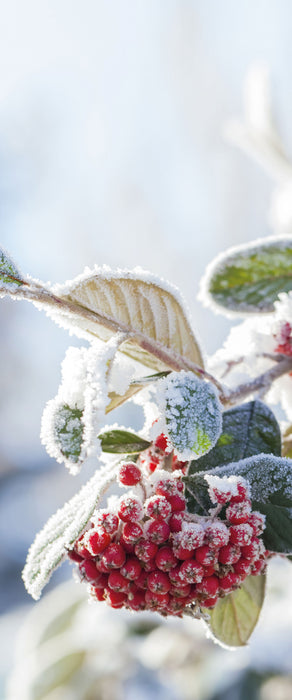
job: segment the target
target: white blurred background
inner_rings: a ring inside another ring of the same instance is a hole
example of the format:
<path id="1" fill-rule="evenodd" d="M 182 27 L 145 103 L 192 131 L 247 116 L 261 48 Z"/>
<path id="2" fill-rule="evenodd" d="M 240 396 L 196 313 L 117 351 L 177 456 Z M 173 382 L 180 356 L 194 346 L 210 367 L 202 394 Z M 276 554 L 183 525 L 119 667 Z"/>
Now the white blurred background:
<path id="1" fill-rule="evenodd" d="M 235 118 L 244 119 L 243 85 L 253 66 L 265 66 L 270 76 L 273 111 L 286 151 L 292 151 L 291 37 L 292 7 L 286 0 L 167 0 L 110 0 L 9 0 L 0 2 L 0 244 L 7 249 L 23 272 L 46 281 L 63 282 L 96 263 L 129 268 L 139 265 L 176 284 L 185 297 L 205 353 L 213 353 L 225 339 L 230 322 L 202 308 L 196 298 L 200 279 L 208 262 L 221 250 L 283 229 L 292 232 L 290 167 L 272 177 L 224 136 L 228 124 Z M 77 489 L 78 483 L 47 457 L 39 439 L 40 419 L 45 402 L 56 394 L 60 378 L 60 364 L 68 344 L 79 344 L 31 306 L 5 299 L 0 303 L 0 470 L 2 483 L 0 524 L 4 534 L 0 568 L 3 585 L 3 613 L 28 600 L 19 577 L 28 545 L 49 514 Z M 253 87 L 254 105 L 249 102 L 248 115 L 258 131 L 266 129 Z M 3 663 L 4 673 L 11 660 L 7 651 Z"/>

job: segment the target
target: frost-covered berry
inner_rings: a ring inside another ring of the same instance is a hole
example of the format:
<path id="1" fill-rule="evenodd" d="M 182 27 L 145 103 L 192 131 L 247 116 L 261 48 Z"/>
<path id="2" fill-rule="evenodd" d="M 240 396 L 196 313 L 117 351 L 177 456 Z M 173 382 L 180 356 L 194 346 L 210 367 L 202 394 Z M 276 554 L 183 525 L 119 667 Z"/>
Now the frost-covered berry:
<path id="1" fill-rule="evenodd" d="M 134 557 L 129 557 L 125 563 L 123 565 L 120 570 L 122 575 L 126 577 L 128 579 L 133 581 L 134 580 L 138 579 L 142 569 L 141 564 L 138 559 L 137 557 L 133 556 Z"/>
<path id="2" fill-rule="evenodd" d="M 121 498 L 119 506 L 118 514 L 121 520 L 125 522 L 136 522 L 141 520 L 143 516 L 143 506 L 141 502 L 136 496 L 126 495 Z"/>
<path id="3" fill-rule="evenodd" d="M 155 495 L 147 499 L 145 503 L 145 511 L 147 516 L 153 518 L 167 518 L 171 515 L 172 509 L 170 504 L 165 496 L 159 495 Z"/>
<path id="4" fill-rule="evenodd" d="M 181 564 L 180 569 L 180 575 L 182 583 L 188 583 L 192 584 L 195 583 L 199 583 L 203 578 L 204 574 L 204 570 L 201 564 L 199 564 L 194 558 L 189 560 L 185 561 Z"/>
<path id="5" fill-rule="evenodd" d="M 124 549 L 120 543 L 111 543 L 104 552 L 102 559 L 103 563 L 108 570 L 116 568 L 120 568 L 124 563 L 126 559 L 126 554 Z"/>
<path id="6" fill-rule="evenodd" d="M 228 592 L 238 587 L 238 586 L 241 582 L 241 579 L 239 575 L 233 572 L 229 572 L 229 573 L 219 579 L 219 585 L 221 590 L 225 592 Z"/>
<path id="7" fill-rule="evenodd" d="M 86 534 L 85 538 L 86 546 L 89 552 L 94 556 L 99 554 L 104 551 L 106 547 L 110 544 L 111 540 L 111 535 L 103 529 L 97 530 L 89 530 Z"/>
<path id="8" fill-rule="evenodd" d="M 169 571 L 177 565 L 178 561 L 174 554 L 172 548 L 167 545 L 160 548 L 157 553 L 155 558 L 155 562 L 158 568 L 163 571 Z"/>
<path id="9" fill-rule="evenodd" d="M 114 570 L 109 574 L 108 581 L 108 585 L 112 590 L 125 593 L 129 591 L 130 583 L 130 581 L 128 580 L 122 575 L 120 571 L 116 570 Z"/>
<path id="10" fill-rule="evenodd" d="M 229 530 L 223 522 L 219 520 L 215 520 L 213 521 L 207 522 L 204 533 L 204 542 L 208 544 L 211 549 L 217 549 L 228 544 L 229 538 Z"/>
<path id="11" fill-rule="evenodd" d="M 119 524 L 119 520 L 118 516 L 114 513 L 107 510 L 100 510 L 95 514 L 94 519 L 94 523 L 97 527 L 102 529 L 106 532 L 111 535 L 117 532 Z"/>
<path id="12" fill-rule="evenodd" d="M 202 545 L 204 541 L 204 529 L 201 524 L 197 523 L 183 523 L 182 531 L 176 536 L 177 539 L 180 543 L 181 547 L 188 549 L 194 549 Z"/>
<path id="13" fill-rule="evenodd" d="M 220 549 L 218 555 L 218 559 L 220 563 L 228 565 L 231 565 L 238 561 L 241 555 L 241 551 L 240 548 L 234 545 L 228 544 Z"/>
<path id="14" fill-rule="evenodd" d="M 172 496 L 169 496 L 168 499 L 171 509 L 172 513 L 184 511 L 186 507 L 186 499 L 181 495 L 177 493 Z"/>
<path id="15" fill-rule="evenodd" d="M 118 475 L 118 479 L 121 484 L 127 486 L 131 486 L 136 485 L 140 481 L 142 476 L 141 471 L 137 465 L 133 462 L 126 462 L 121 464 Z"/>
<path id="16" fill-rule="evenodd" d="M 97 570 L 96 565 L 94 560 L 90 560 L 88 559 L 79 564 L 79 568 L 81 575 L 89 581 L 93 581 L 97 580 L 100 576 L 100 572 Z"/>
<path id="17" fill-rule="evenodd" d="M 231 524 L 239 524 L 246 523 L 249 519 L 251 512 L 251 505 L 250 501 L 246 500 L 238 503 L 232 503 L 227 507 L 226 512 L 226 517 Z"/>
<path id="18" fill-rule="evenodd" d="M 236 574 L 244 577 L 245 578 L 250 572 L 251 568 L 251 564 L 250 560 L 241 557 L 238 561 L 233 564 L 233 569 Z"/>
<path id="19" fill-rule="evenodd" d="M 195 551 L 195 557 L 198 562 L 203 565 L 206 566 L 214 565 L 218 560 L 218 554 L 217 550 L 213 549 L 211 549 L 208 545 L 204 545 L 200 547 L 198 547 Z"/>
<path id="20" fill-rule="evenodd" d="M 164 452 L 169 451 L 169 453 L 172 449 L 172 448 L 171 444 L 167 436 L 162 433 L 154 440 L 153 447 L 160 450 Z"/>
<path id="21" fill-rule="evenodd" d="M 145 529 L 145 533 L 147 538 L 152 542 L 158 545 L 164 543 L 169 538 L 170 530 L 169 526 L 167 522 L 163 520 L 153 519 L 146 522 Z"/>
<path id="22" fill-rule="evenodd" d="M 238 525 L 232 525 L 229 529 L 230 539 L 230 543 L 241 547 L 242 546 L 248 545 L 251 541 L 253 533 L 252 527 L 247 523 L 243 523 Z"/>
<path id="23" fill-rule="evenodd" d="M 241 552 L 242 556 L 251 561 L 252 561 L 258 557 L 260 552 L 260 543 L 258 539 L 257 538 L 253 538 L 249 544 L 241 548 Z"/>
<path id="24" fill-rule="evenodd" d="M 150 573 L 147 580 L 148 585 L 148 589 L 153 592 L 163 593 L 167 593 L 171 588 L 171 584 L 169 578 L 166 573 L 161 571 L 157 570 Z"/>
<path id="25" fill-rule="evenodd" d="M 218 601 L 218 597 L 208 597 L 210 598 L 205 598 L 202 603 L 203 607 L 209 608 L 213 608 L 216 604 Z"/>
<path id="26" fill-rule="evenodd" d="M 172 477 L 167 477 L 159 480 L 156 484 L 155 490 L 157 495 L 158 494 L 164 496 L 167 498 L 173 496 L 178 493 L 178 483 L 176 479 Z"/>
<path id="27" fill-rule="evenodd" d="M 126 522 L 123 527 L 122 536 L 125 542 L 129 544 L 135 544 L 142 536 L 143 538 L 143 529 L 141 525 L 137 522 Z"/>
<path id="28" fill-rule="evenodd" d="M 217 576 L 214 575 L 207 578 L 203 578 L 198 584 L 196 588 L 196 592 L 200 593 L 207 596 L 208 597 L 215 597 L 219 591 L 219 580 Z"/>
<path id="29" fill-rule="evenodd" d="M 190 583 L 184 584 L 183 582 L 176 586 L 172 586 L 171 590 L 170 591 L 170 595 L 177 598 L 185 598 L 191 594 L 192 589 L 192 585 Z"/>
<path id="30" fill-rule="evenodd" d="M 170 518 L 168 522 L 171 532 L 177 532 L 181 531 L 182 527 L 183 520 L 183 516 L 182 512 L 175 512 Z"/>
<path id="31" fill-rule="evenodd" d="M 252 527 L 254 536 L 259 536 L 263 533 L 265 528 L 266 516 L 261 513 L 257 511 L 253 511 L 250 515 L 248 522 L 251 527 Z"/>
<path id="32" fill-rule="evenodd" d="M 141 538 L 137 544 L 136 544 L 134 549 L 135 553 L 139 560 L 146 563 L 155 558 L 158 548 L 156 543 L 145 538 Z"/>

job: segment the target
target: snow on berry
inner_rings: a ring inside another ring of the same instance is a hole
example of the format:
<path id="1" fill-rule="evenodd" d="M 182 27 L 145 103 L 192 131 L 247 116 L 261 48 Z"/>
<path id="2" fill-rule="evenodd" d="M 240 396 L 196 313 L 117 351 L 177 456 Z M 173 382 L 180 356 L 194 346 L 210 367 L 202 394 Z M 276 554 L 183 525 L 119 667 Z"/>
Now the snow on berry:
<path id="1" fill-rule="evenodd" d="M 188 523 L 183 523 L 182 530 L 177 536 L 181 546 L 187 549 L 194 549 L 201 546 L 204 540 L 204 529 L 202 525 L 198 523 L 190 523 L 186 522 Z"/>
<path id="2" fill-rule="evenodd" d="M 211 501 L 215 504 L 219 504 L 223 505 L 229 502 L 233 498 L 242 500 L 241 493 L 249 493 L 249 486 L 246 480 L 242 477 L 233 475 L 228 477 L 219 477 L 215 475 L 206 474 L 204 477 L 208 484 L 208 490 Z"/>
<path id="3" fill-rule="evenodd" d="M 125 522 L 136 522 L 141 520 L 143 516 L 143 506 L 141 501 L 135 496 L 129 494 L 124 496 L 120 500 L 118 514 L 121 520 Z"/>
<path id="4" fill-rule="evenodd" d="M 158 518 L 167 518 L 171 515 L 172 509 L 171 505 L 168 501 L 166 497 L 158 494 L 156 494 L 147 499 L 145 503 L 145 509 L 147 517 Z"/>
<path id="5" fill-rule="evenodd" d="M 140 481 L 142 476 L 141 471 L 137 465 L 133 462 L 129 462 L 127 463 L 125 462 L 121 464 L 118 475 L 118 481 L 123 485 L 127 486 L 131 486 L 136 485 Z"/>

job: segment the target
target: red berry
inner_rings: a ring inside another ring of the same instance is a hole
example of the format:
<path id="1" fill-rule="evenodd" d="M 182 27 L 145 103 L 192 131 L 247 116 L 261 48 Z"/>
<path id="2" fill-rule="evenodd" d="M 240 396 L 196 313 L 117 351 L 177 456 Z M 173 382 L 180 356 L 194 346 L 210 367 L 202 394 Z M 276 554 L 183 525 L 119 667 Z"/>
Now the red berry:
<path id="1" fill-rule="evenodd" d="M 169 578 L 172 584 L 176 586 L 181 586 L 182 584 L 182 580 L 180 572 L 181 563 L 169 571 L 168 576 L 169 574 Z"/>
<path id="2" fill-rule="evenodd" d="M 186 507 L 186 499 L 182 496 L 178 494 L 174 494 L 173 496 L 169 496 L 168 499 L 169 502 L 173 513 L 176 512 L 184 511 Z"/>
<path id="3" fill-rule="evenodd" d="M 167 437 L 162 433 L 155 439 L 153 447 L 164 452 L 167 450 L 171 450 L 171 446 L 169 441 Z"/>
<path id="4" fill-rule="evenodd" d="M 256 576 L 260 574 L 265 572 L 267 564 L 267 562 L 263 559 L 258 559 L 251 564 L 251 575 Z"/>
<path id="5" fill-rule="evenodd" d="M 147 581 L 149 590 L 153 592 L 163 593 L 167 593 L 171 588 L 171 584 L 169 578 L 166 573 L 161 571 L 157 570 L 150 573 Z"/>
<path id="6" fill-rule="evenodd" d="M 219 585 L 221 590 L 225 592 L 228 592 L 238 587 L 238 586 L 241 582 L 241 579 L 239 575 L 235 573 L 231 572 L 230 572 L 223 577 L 219 579 Z"/>
<path id="7" fill-rule="evenodd" d="M 226 510 L 226 517 L 230 523 L 235 524 L 239 524 L 246 523 L 249 519 L 251 512 L 251 502 L 246 500 L 239 503 L 233 503 L 228 506 Z"/>
<path id="8" fill-rule="evenodd" d="M 142 570 L 139 576 L 135 581 L 137 588 L 142 589 L 147 589 L 147 586 L 148 572 Z"/>
<path id="9" fill-rule="evenodd" d="M 130 584 L 129 580 L 126 579 L 120 572 L 121 571 L 114 570 L 109 574 L 108 581 L 108 585 L 112 590 L 126 593 L 129 590 Z"/>
<path id="10" fill-rule="evenodd" d="M 195 550 L 195 557 L 198 562 L 203 565 L 206 566 L 212 565 L 218 561 L 218 554 L 216 550 L 212 549 L 208 546 L 207 545 L 203 545 Z"/>
<path id="11" fill-rule="evenodd" d="M 252 527 L 247 523 L 242 523 L 244 524 L 234 525 L 229 528 L 230 540 L 230 544 L 234 544 L 240 546 L 245 546 L 250 544 L 252 538 L 253 532 Z"/>
<path id="12" fill-rule="evenodd" d="M 258 557 L 260 552 L 260 544 L 258 539 L 257 538 L 253 538 L 249 544 L 241 548 L 241 553 L 243 557 L 251 561 L 252 561 Z"/>
<path id="13" fill-rule="evenodd" d="M 245 500 L 248 500 L 250 495 L 250 488 L 248 483 L 243 479 L 241 479 L 237 484 L 237 493 L 232 495 L 232 498 L 230 499 L 230 503 L 238 503 Z"/>
<path id="14" fill-rule="evenodd" d="M 120 568 L 124 563 L 126 559 L 126 554 L 124 549 L 121 544 L 117 543 L 113 543 L 108 546 L 103 555 L 102 560 L 103 563 L 108 570 L 116 568 Z"/>
<path id="15" fill-rule="evenodd" d="M 250 515 L 248 522 L 251 527 L 252 527 L 254 536 L 260 536 L 263 532 L 265 528 L 265 522 L 266 518 L 264 514 L 259 513 L 261 512 L 253 511 Z"/>
<path id="16" fill-rule="evenodd" d="M 180 543 L 181 547 L 187 549 L 195 549 L 203 545 L 204 537 L 204 530 L 202 526 L 198 523 L 184 523 L 183 526 L 182 531 L 176 535 L 175 540 Z"/>
<path id="17" fill-rule="evenodd" d="M 136 556 L 127 559 L 127 560 L 120 570 L 122 575 L 126 577 L 127 579 L 134 580 L 138 579 L 139 576 L 142 568 L 140 563 Z"/>
<path id="18" fill-rule="evenodd" d="M 162 593 L 154 592 L 150 590 L 147 590 L 145 594 L 145 600 L 148 608 L 164 608 L 168 605 L 169 601 L 169 594 L 167 593 Z"/>
<path id="19" fill-rule="evenodd" d="M 168 518 L 171 514 L 171 506 L 167 499 L 163 496 L 159 495 L 154 495 L 148 499 L 145 503 L 145 509 L 147 517 L 158 518 Z"/>
<path id="20" fill-rule="evenodd" d="M 97 580 L 100 576 L 100 572 L 97 570 L 96 566 L 95 561 L 91 560 L 88 559 L 79 564 L 79 568 L 81 575 L 87 579 L 89 581 L 93 581 Z"/>
<path id="21" fill-rule="evenodd" d="M 138 541 L 143 537 L 143 529 L 141 525 L 139 523 L 135 522 L 126 522 L 123 528 L 123 532 L 122 536 L 124 541 L 129 544 L 134 544 Z"/>
<path id="22" fill-rule="evenodd" d="M 190 559 L 193 557 L 195 553 L 195 549 L 189 549 L 181 546 L 179 542 L 174 542 L 173 545 L 173 550 L 175 554 L 176 557 L 181 560 L 185 560 Z"/>
<path id="23" fill-rule="evenodd" d="M 70 559 L 75 562 L 79 562 L 83 561 L 83 557 L 79 554 L 73 549 L 74 550 L 70 550 L 67 552 L 69 559 Z"/>
<path id="24" fill-rule="evenodd" d="M 108 589 L 106 593 L 106 602 L 114 608 L 119 608 L 123 607 L 124 602 L 128 599 L 126 594 L 122 592 L 118 592 L 110 589 Z"/>
<path id="25" fill-rule="evenodd" d="M 217 520 L 208 523 L 205 528 L 205 533 L 204 542 L 208 544 L 211 549 L 215 549 L 219 548 L 228 544 L 229 538 L 229 530 L 224 523 L 219 520 Z"/>
<path id="26" fill-rule="evenodd" d="M 202 566 L 194 559 L 189 560 L 185 561 L 181 564 L 180 569 L 181 582 L 186 583 L 191 583 L 191 584 L 200 582 L 203 578 L 204 574 L 204 570 Z"/>
<path id="27" fill-rule="evenodd" d="M 145 597 L 145 593 L 141 590 L 139 590 L 134 593 L 130 593 L 128 596 L 128 605 L 131 609 L 136 611 L 143 610 L 145 609 L 146 605 Z"/>
<path id="28" fill-rule="evenodd" d="M 121 499 L 118 512 L 119 518 L 125 522 L 136 522 L 141 520 L 143 516 L 143 507 L 141 501 L 135 497 L 130 495 L 126 495 Z"/>
<path id="29" fill-rule="evenodd" d="M 155 557 L 158 550 L 157 544 L 145 538 L 141 538 L 135 546 L 134 550 L 136 555 L 140 561 L 144 562 L 148 562 Z"/>
<path id="30" fill-rule="evenodd" d="M 192 588 L 191 584 L 185 584 L 184 586 L 182 582 L 179 586 L 172 586 L 170 590 L 170 592 L 171 596 L 179 598 L 184 598 L 190 595 Z"/>
<path id="31" fill-rule="evenodd" d="M 169 571 L 175 567 L 178 562 L 177 558 L 175 556 L 171 547 L 166 545 L 160 548 L 157 553 L 155 559 L 156 564 L 159 569 L 163 571 Z"/>
<path id="32" fill-rule="evenodd" d="M 212 608 L 215 606 L 218 601 L 218 597 L 208 597 L 210 598 L 205 598 L 202 603 L 203 607 Z"/>
<path id="33" fill-rule="evenodd" d="M 114 534 L 118 530 L 119 522 L 118 516 L 114 513 L 104 510 L 100 510 L 94 517 L 94 523 L 98 528 L 102 528 L 104 530 L 109 534 Z"/>
<path id="34" fill-rule="evenodd" d="M 220 563 L 228 565 L 231 565 L 238 561 L 241 555 L 241 551 L 237 546 L 228 544 L 219 550 L 218 559 Z"/>
<path id="35" fill-rule="evenodd" d="M 178 490 L 178 483 L 176 479 L 171 477 L 167 477 L 169 478 L 162 479 L 158 481 L 155 488 L 156 494 L 158 494 L 164 496 L 168 499 L 168 498 L 177 494 Z"/>
<path id="36" fill-rule="evenodd" d="M 149 520 L 146 524 L 145 530 L 148 538 L 152 542 L 157 544 L 161 544 L 166 541 L 169 537 L 170 531 L 169 525 L 164 520 L 152 519 L 154 520 Z"/>
<path id="37" fill-rule="evenodd" d="M 119 470 L 118 479 L 121 484 L 128 486 L 136 485 L 141 479 L 142 474 L 139 468 L 133 461 L 128 463 L 122 463 Z"/>
<path id="38" fill-rule="evenodd" d="M 101 530 L 89 530 L 86 534 L 85 543 L 86 541 L 86 546 L 89 552 L 94 556 L 99 554 L 104 551 L 106 547 L 110 544 L 111 540 L 111 535 L 104 530 L 100 529 Z"/>
<path id="39" fill-rule="evenodd" d="M 104 588 L 94 588 L 91 592 L 91 593 L 97 600 L 101 602 L 105 600 L 106 589 Z"/>
<path id="40" fill-rule="evenodd" d="M 182 530 L 183 514 L 180 512 L 175 512 L 170 518 L 168 522 L 171 532 L 178 532 Z"/>
<path id="41" fill-rule="evenodd" d="M 233 568 L 234 572 L 235 573 L 241 576 L 244 576 L 244 579 L 250 572 L 251 564 L 250 560 L 241 557 L 238 561 L 233 564 Z"/>
<path id="42" fill-rule="evenodd" d="M 216 596 L 219 591 L 219 580 L 217 576 L 214 575 L 207 578 L 203 578 L 201 582 L 199 582 L 196 588 L 196 592 L 201 593 L 207 596 L 212 598 Z"/>

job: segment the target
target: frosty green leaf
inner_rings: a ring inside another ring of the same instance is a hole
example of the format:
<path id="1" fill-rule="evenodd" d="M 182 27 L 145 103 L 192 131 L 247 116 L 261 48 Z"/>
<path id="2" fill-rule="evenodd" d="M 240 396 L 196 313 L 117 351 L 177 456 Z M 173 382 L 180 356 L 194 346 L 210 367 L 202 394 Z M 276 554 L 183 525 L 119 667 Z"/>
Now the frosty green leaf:
<path id="1" fill-rule="evenodd" d="M 77 408 L 72 408 L 68 405 L 64 405 L 55 413 L 55 439 L 59 446 L 61 454 L 68 460 L 74 463 L 78 463 L 80 456 L 82 447 L 84 427 L 82 420 L 83 411 Z"/>
<path id="2" fill-rule="evenodd" d="M 194 454 L 200 456 L 209 451 L 215 444 L 221 432 L 222 421 L 221 408 L 216 387 L 199 379 L 192 372 L 172 372 L 161 383 L 160 397 L 162 412 L 165 417 L 166 427 L 172 443 L 183 459 L 190 459 Z"/>
<path id="3" fill-rule="evenodd" d="M 21 276 L 20 273 L 12 260 L 3 249 L 0 249 L 0 291 L 13 292 L 14 287 L 16 289 L 24 283 L 24 281 Z"/>
<path id="4" fill-rule="evenodd" d="M 37 535 L 29 551 L 26 564 L 23 571 L 23 579 L 27 590 L 36 601 L 40 596 L 42 590 L 50 578 L 53 572 L 65 558 L 67 552 L 86 526 L 99 502 L 104 490 L 111 483 L 112 477 L 107 467 L 95 474 L 79 492 L 50 518 L 44 527 Z"/>
<path id="5" fill-rule="evenodd" d="M 279 425 L 272 411 L 261 401 L 257 400 L 240 405 L 225 412 L 222 416 L 222 432 L 216 444 L 208 454 L 192 462 L 189 469 L 189 474 L 200 471 L 206 471 L 222 465 L 237 461 L 261 453 L 270 453 L 281 456 L 281 437 Z"/>
<path id="6" fill-rule="evenodd" d="M 110 453 L 120 453 L 122 454 L 139 453 L 149 447 L 151 443 L 138 436 L 131 432 L 117 429 L 113 429 L 100 434 L 98 437 L 101 443 L 102 451 Z"/>
<path id="7" fill-rule="evenodd" d="M 257 623 L 264 599 L 265 591 L 265 576 L 248 576 L 239 589 L 219 600 L 212 611 L 207 611 L 210 615 L 210 620 L 208 624 L 212 634 L 217 640 L 225 646 L 232 647 L 244 646 L 248 641 Z"/>
<path id="8" fill-rule="evenodd" d="M 247 313 L 270 312 L 274 310 L 274 304 L 280 292 L 289 292 L 292 288 L 292 237 L 272 238 L 233 248 L 220 256 L 211 264 L 201 284 L 201 296 L 205 301 L 207 305 L 215 304 L 218 310 L 239 313 Z"/>

